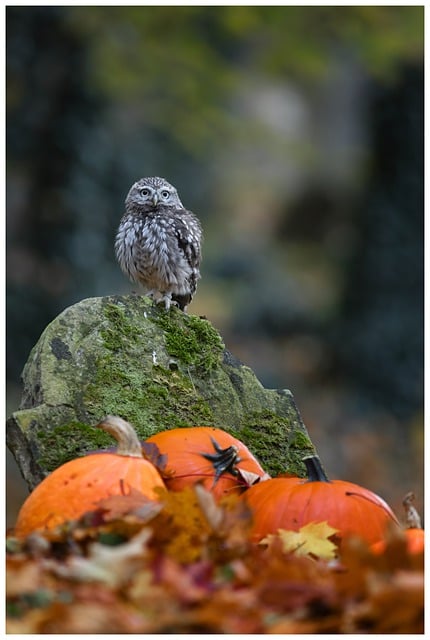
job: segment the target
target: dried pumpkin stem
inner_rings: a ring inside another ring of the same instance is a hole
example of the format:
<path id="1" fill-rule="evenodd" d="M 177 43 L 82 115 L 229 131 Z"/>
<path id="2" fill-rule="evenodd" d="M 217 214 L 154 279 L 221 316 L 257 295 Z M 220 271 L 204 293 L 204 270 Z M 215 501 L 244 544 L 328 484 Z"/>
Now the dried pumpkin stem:
<path id="1" fill-rule="evenodd" d="M 215 478 L 214 485 L 224 473 L 231 473 L 233 476 L 237 474 L 236 466 L 241 460 L 239 454 L 239 450 L 236 445 L 232 445 L 224 449 L 219 445 L 215 438 L 211 437 L 212 444 L 214 448 L 215 453 L 211 454 L 207 453 L 201 453 L 202 457 L 211 462 L 215 471 Z"/>
<path id="2" fill-rule="evenodd" d="M 302 459 L 306 467 L 308 481 L 311 482 L 319 481 L 322 482 L 330 482 L 323 468 L 320 460 L 317 456 L 313 455 L 311 456 L 307 456 Z"/>
<path id="3" fill-rule="evenodd" d="M 135 457 L 143 457 L 141 444 L 135 431 L 131 424 L 119 417 L 110 415 L 108 415 L 95 427 L 100 428 L 114 437 L 118 444 L 116 452 L 119 455 Z"/>
<path id="4" fill-rule="evenodd" d="M 416 509 L 412 503 L 415 499 L 415 496 L 413 492 L 408 492 L 403 499 L 402 503 L 405 510 L 407 528 L 422 529 L 421 519 Z"/>

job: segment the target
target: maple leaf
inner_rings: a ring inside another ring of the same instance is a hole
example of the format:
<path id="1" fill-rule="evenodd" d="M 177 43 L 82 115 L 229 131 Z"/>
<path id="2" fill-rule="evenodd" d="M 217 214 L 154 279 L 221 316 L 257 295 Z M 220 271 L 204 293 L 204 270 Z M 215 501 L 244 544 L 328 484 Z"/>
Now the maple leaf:
<path id="1" fill-rule="evenodd" d="M 293 553 L 298 556 L 303 556 L 314 557 L 326 560 L 330 560 L 335 558 L 337 554 L 338 546 L 328 539 L 339 531 L 333 528 L 325 521 L 320 523 L 312 522 L 303 526 L 298 532 L 281 529 L 275 534 L 270 534 L 263 539 L 260 544 L 266 544 L 270 546 L 277 537 L 281 540 L 282 548 L 285 553 Z"/>
<path id="2" fill-rule="evenodd" d="M 345 539 L 336 561 L 337 549 L 331 540 L 337 532 L 325 522 L 313 522 L 296 531 L 281 530 L 265 538 L 262 546 L 252 544 L 248 536 L 253 514 L 239 495 L 229 495 L 217 503 L 210 492 L 199 485 L 173 494 L 161 489 L 157 514 L 137 490 L 107 499 L 98 510 L 98 522 L 81 520 L 64 525 L 55 532 L 38 533 L 19 543 L 12 537 L 7 538 L 7 632 L 17 634 L 155 634 L 298 634 L 371 633 L 424 634 L 424 586 L 423 557 L 408 554 L 404 537 L 387 537 L 387 551 L 376 556 L 363 541 L 356 539 Z"/>

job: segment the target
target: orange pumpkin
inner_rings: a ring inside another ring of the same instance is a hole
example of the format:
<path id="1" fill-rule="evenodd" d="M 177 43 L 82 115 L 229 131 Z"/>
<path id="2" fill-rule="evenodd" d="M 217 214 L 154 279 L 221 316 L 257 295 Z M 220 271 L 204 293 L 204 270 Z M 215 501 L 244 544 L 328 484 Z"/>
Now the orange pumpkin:
<path id="1" fill-rule="evenodd" d="M 238 493 L 258 479 L 264 477 L 268 477 L 259 463 L 243 442 L 222 430 L 214 427 L 199 426 L 170 429 L 150 436 L 143 445 L 151 443 L 156 445 L 161 455 L 166 457 L 165 475 L 164 479 L 168 490 L 178 491 L 199 481 L 207 489 L 211 491 L 216 499 L 232 493 Z"/>
<path id="2" fill-rule="evenodd" d="M 411 529 L 405 529 L 402 533 L 405 538 L 407 552 L 412 555 L 419 554 L 424 552 L 425 540 L 424 529 Z M 383 554 L 387 548 L 388 544 L 387 540 L 381 540 L 371 545 L 371 551 L 377 555 Z"/>
<path id="3" fill-rule="evenodd" d="M 278 477 L 255 485 L 247 490 L 243 497 L 253 512 L 254 522 L 251 534 L 252 540 L 258 542 L 268 534 L 276 533 L 278 529 L 298 531 L 301 527 L 311 522 L 326 522 L 339 531 L 338 538 L 355 535 L 371 544 L 383 538 L 387 525 L 391 522 L 399 524 L 396 517 L 388 505 L 376 494 L 358 485 L 342 480 L 329 481 L 317 456 L 310 456 L 304 459 L 308 474 L 308 480 L 295 477 Z"/>
<path id="4" fill-rule="evenodd" d="M 406 544 L 406 548 L 409 554 L 413 555 L 423 553 L 425 545 L 425 536 L 424 531 L 421 527 L 421 519 L 416 509 L 412 504 L 415 498 L 413 492 L 409 492 L 403 499 L 403 506 L 405 510 L 406 520 L 406 525 L 408 528 L 404 529 L 402 533 L 405 538 Z M 389 538 L 380 541 L 372 545 L 371 550 L 378 555 L 384 553 L 391 540 L 393 540 L 393 536 L 389 536 Z M 397 540 L 400 536 L 396 536 Z"/>
<path id="5" fill-rule="evenodd" d="M 407 548 L 408 552 L 412 555 L 422 553 L 424 552 L 425 542 L 425 535 L 423 529 L 417 529 L 409 528 L 404 531 L 407 541 Z"/>
<path id="6" fill-rule="evenodd" d="M 102 452 L 89 455 L 69 461 L 55 470 L 40 483 L 26 499 L 19 512 L 14 533 L 21 538 L 36 530 L 51 529 L 66 521 L 78 519 L 86 512 L 94 510 L 101 499 L 114 495 L 121 495 L 124 491 L 124 487 L 137 489 L 149 498 L 154 500 L 158 499 L 155 487 L 165 487 L 163 480 L 155 467 L 143 457 L 140 443 L 132 426 L 120 418 L 108 415 L 98 426 L 115 437 L 118 442 L 117 452 Z"/>

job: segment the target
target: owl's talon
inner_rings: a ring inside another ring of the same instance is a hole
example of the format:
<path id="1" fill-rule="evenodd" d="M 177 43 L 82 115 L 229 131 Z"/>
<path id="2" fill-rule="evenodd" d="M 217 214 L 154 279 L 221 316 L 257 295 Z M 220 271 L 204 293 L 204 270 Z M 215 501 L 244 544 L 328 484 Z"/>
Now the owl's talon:
<path id="1" fill-rule="evenodd" d="M 171 306 L 178 306 L 177 302 L 171 299 L 171 293 L 162 294 L 159 292 L 151 292 L 148 294 L 152 298 L 155 305 L 159 305 L 164 304 L 166 310 L 169 310 Z"/>
<path id="2" fill-rule="evenodd" d="M 164 302 L 165 306 L 165 308 L 167 311 L 172 307 L 179 307 L 179 305 L 177 301 L 173 300 L 172 301 L 171 294 L 165 294 L 167 295 L 163 296 L 159 302 Z"/>

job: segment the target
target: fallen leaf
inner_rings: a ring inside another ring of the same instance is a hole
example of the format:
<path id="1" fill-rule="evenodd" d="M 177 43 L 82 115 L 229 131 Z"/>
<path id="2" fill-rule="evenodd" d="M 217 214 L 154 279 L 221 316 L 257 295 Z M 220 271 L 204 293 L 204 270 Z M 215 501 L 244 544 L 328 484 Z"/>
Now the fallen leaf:
<path id="1" fill-rule="evenodd" d="M 297 532 L 279 529 L 277 534 L 270 534 L 261 541 L 260 544 L 271 544 L 274 537 L 278 536 L 281 540 L 284 553 L 293 553 L 298 556 L 306 556 L 318 558 L 325 560 L 335 559 L 338 549 L 337 545 L 328 539 L 339 531 L 324 522 L 317 523 L 313 522 L 305 525 Z"/>
<path id="2" fill-rule="evenodd" d="M 336 531 L 324 523 L 313 523 L 296 532 L 281 530 L 265 539 L 264 545 L 254 545 L 250 539 L 251 511 L 240 496 L 227 496 L 217 504 L 203 488 L 189 488 L 181 492 L 164 494 L 155 512 L 153 502 L 143 501 L 139 492 L 117 497 L 92 515 L 18 544 L 12 537 L 7 538 L 6 572 L 7 586 L 7 632 L 17 634 L 219 634 L 299 634 L 424 633 L 424 584 L 423 555 L 408 555 L 404 537 L 389 536 L 385 554 L 377 555 L 360 539 L 345 540 L 338 550 L 332 541 Z"/>
<path id="3" fill-rule="evenodd" d="M 141 492 L 131 486 L 126 492 L 125 488 L 121 495 L 112 495 L 97 502 L 97 509 L 103 511 L 103 521 L 108 522 L 112 520 L 119 519 L 124 516 L 131 513 L 138 515 L 147 522 L 157 515 L 162 508 L 162 504 L 157 501 L 151 500 Z"/>
<path id="4" fill-rule="evenodd" d="M 245 470 L 239 467 L 236 467 L 236 477 L 240 480 L 242 485 L 247 488 L 252 486 L 262 481 L 270 479 L 270 476 L 266 473 L 262 476 L 250 471 Z"/>
<path id="5" fill-rule="evenodd" d="M 37 590 L 39 587 L 39 580 L 41 572 L 40 566 L 37 562 L 21 559 L 15 559 L 7 560 L 7 568 L 6 593 L 8 597 L 13 597 L 18 596 L 23 593 L 28 593 Z"/>
<path id="6" fill-rule="evenodd" d="M 54 559 L 44 560 L 44 566 L 59 577 L 84 582 L 101 582 L 113 588 L 117 588 L 126 582 L 136 570 L 136 561 L 141 560 L 145 555 L 147 543 L 153 534 L 149 528 L 143 528 L 141 532 L 124 544 L 113 546 L 104 545 L 97 542 L 93 543 L 89 546 L 88 557 L 71 556 L 65 563 L 58 562 Z"/>
<path id="7" fill-rule="evenodd" d="M 141 444 L 142 452 L 146 460 L 152 463 L 157 469 L 162 477 L 170 477 L 174 475 L 174 471 L 166 469 L 168 458 L 167 454 L 161 454 L 160 450 L 156 443 L 144 441 Z"/>
<path id="8" fill-rule="evenodd" d="M 193 562 L 199 559 L 211 533 L 211 527 L 199 504 L 194 487 L 188 487 L 178 492 L 166 492 L 164 499 L 164 508 L 152 523 L 155 528 L 154 538 L 157 543 L 157 547 L 180 562 Z"/>
<path id="9" fill-rule="evenodd" d="M 202 484 L 197 483 L 194 487 L 195 494 L 200 508 L 211 528 L 215 531 L 219 529 L 223 520 L 224 512 L 222 508 L 218 506 L 212 493 L 204 488 Z"/>

